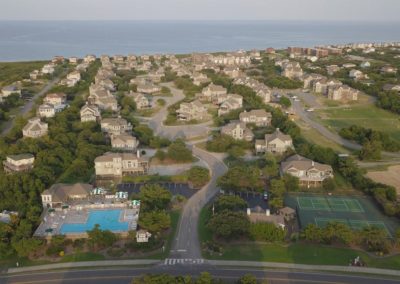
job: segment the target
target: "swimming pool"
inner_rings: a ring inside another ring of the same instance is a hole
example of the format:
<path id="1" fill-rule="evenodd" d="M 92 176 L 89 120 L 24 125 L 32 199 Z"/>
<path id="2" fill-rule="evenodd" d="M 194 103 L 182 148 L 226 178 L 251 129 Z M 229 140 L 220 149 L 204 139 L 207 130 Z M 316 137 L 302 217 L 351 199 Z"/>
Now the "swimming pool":
<path id="1" fill-rule="evenodd" d="M 61 226 L 60 231 L 61 235 L 62 234 L 85 233 L 87 231 L 93 229 L 96 224 L 100 224 L 100 229 L 105 230 L 109 230 L 115 232 L 128 231 L 128 222 L 120 222 L 119 220 L 122 210 L 97 210 L 95 211 L 90 211 L 88 218 L 86 223 L 65 223 Z"/>

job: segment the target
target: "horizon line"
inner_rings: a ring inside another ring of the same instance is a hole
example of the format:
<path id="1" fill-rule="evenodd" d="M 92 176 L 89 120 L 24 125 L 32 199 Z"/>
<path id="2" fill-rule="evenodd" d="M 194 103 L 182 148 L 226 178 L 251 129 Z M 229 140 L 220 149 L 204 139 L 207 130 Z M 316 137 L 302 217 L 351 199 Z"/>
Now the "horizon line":
<path id="1" fill-rule="evenodd" d="M 0 22 L 284 22 L 322 22 L 345 23 L 349 22 L 354 23 L 400 23 L 400 19 L 393 20 L 377 19 L 378 20 L 370 19 L 364 19 L 360 20 L 350 19 L 337 20 L 331 19 L 0 19 Z"/>

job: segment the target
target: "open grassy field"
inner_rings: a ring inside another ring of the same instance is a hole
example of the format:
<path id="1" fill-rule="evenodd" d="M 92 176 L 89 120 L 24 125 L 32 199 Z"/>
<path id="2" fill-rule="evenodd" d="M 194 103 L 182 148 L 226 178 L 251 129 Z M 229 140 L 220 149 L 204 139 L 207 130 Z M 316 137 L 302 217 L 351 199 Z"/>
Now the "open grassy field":
<path id="1" fill-rule="evenodd" d="M 296 122 L 299 126 L 305 139 L 312 143 L 319 145 L 319 146 L 332 148 L 335 152 L 350 154 L 350 151 L 346 148 L 328 139 L 322 135 L 316 130 L 306 125 L 303 121 L 299 120 L 300 121 L 296 121 Z"/>
<path id="2" fill-rule="evenodd" d="M 352 125 L 356 125 L 385 132 L 392 136 L 395 139 L 400 139 L 400 116 L 379 108 L 371 104 L 372 105 L 360 105 L 341 108 L 331 108 L 318 110 L 317 113 L 320 121 L 327 126 L 338 131 L 342 128 Z"/>
<path id="3" fill-rule="evenodd" d="M 385 184 L 390 185 L 396 188 L 397 194 L 400 194 L 400 165 L 394 165 L 396 166 L 391 166 L 386 169 L 388 170 L 380 171 L 370 171 L 367 173 L 367 177 L 368 177 L 377 182 L 379 182 Z"/>

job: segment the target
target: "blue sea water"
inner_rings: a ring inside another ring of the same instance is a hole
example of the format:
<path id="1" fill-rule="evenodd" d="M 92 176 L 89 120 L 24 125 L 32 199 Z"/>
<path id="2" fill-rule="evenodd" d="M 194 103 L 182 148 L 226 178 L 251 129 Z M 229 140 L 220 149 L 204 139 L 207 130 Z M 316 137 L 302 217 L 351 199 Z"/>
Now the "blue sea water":
<path id="1" fill-rule="evenodd" d="M 96 224 L 100 224 L 100 229 L 104 230 L 108 230 L 116 232 L 123 231 L 128 231 L 128 222 L 120 222 L 119 218 L 122 211 L 120 210 L 99 210 L 97 211 L 90 211 L 87 222 L 82 224 L 78 224 L 66 223 L 61 226 L 60 232 L 61 234 L 76 233 L 83 233 L 94 228 Z"/>
<path id="2" fill-rule="evenodd" d="M 51 59 L 54 55 L 73 56 L 83 56 L 87 54 L 119 54 L 190 53 L 196 51 L 200 52 L 223 51 L 242 49 L 263 49 L 267 47 L 282 48 L 293 45 L 304 46 L 311 46 L 323 44 L 362 42 L 400 41 L 400 22 L 395 23 L 351 22 L 318 22 L 296 21 L 0 21 L 0 61 L 17 61 L 43 59 Z"/>

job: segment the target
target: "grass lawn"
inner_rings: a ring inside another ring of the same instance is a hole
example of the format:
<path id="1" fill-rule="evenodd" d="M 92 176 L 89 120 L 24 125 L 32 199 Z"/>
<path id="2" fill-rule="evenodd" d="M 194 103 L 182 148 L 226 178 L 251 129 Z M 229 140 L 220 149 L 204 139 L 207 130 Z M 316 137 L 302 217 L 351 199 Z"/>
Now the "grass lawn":
<path id="1" fill-rule="evenodd" d="M 292 263 L 316 265 L 336 265 L 347 266 L 351 260 L 358 256 L 370 267 L 384 268 L 389 269 L 400 269 L 400 255 L 382 258 L 375 257 L 371 256 L 364 252 L 347 248 L 340 248 L 318 245 L 300 243 L 288 244 L 281 244 L 277 243 L 271 244 L 247 243 L 234 243 L 223 245 L 222 255 L 217 254 L 213 254 L 203 251 L 203 257 L 207 259 L 226 260 L 254 261 L 271 262 Z M 203 243 L 212 239 L 212 233 L 207 229 L 205 225 L 211 214 L 209 207 L 204 207 L 200 213 L 199 226 L 199 241 Z"/>
<path id="2" fill-rule="evenodd" d="M 282 245 L 278 244 L 257 244 L 237 244 L 224 246 L 222 256 L 216 255 L 204 255 L 208 258 L 223 260 L 263 261 L 266 262 L 275 262 L 322 265 L 338 265 L 347 266 L 350 260 L 360 255 L 362 260 L 366 262 L 369 267 L 373 267 L 391 269 L 400 269 L 400 256 L 395 256 L 383 258 L 377 258 L 367 255 L 366 253 L 351 249 L 331 247 L 317 245 L 301 244 Z"/>
<path id="3" fill-rule="evenodd" d="M 98 253 L 88 252 L 84 252 L 80 253 L 77 253 L 69 255 L 64 256 L 61 261 L 62 262 L 71 262 L 90 261 L 94 261 L 103 260 L 105 259 L 104 255 Z"/>
<path id="4" fill-rule="evenodd" d="M 210 219 L 211 215 L 211 211 L 209 206 L 207 206 L 203 208 L 202 209 L 199 216 L 198 231 L 199 235 L 199 239 L 200 243 L 203 243 L 212 240 L 212 232 L 208 229 L 206 228 L 206 224 L 209 219 Z"/>
<path id="5" fill-rule="evenodd" d="M 368 105 L 364 106 L 352 106 L 345 108 L 337 108 L 318 110 L 317 112 L 321 121 L 330 128 L 332 128 L 338 131 L 343 127 L 347 127 L 354 124 L 360 126 L 386 132 L 395 139 L 400 139 L 400 116 L 384 110 L 372 105 Z"/>
<path id="6" fill-rule="evenodd" d="M 350 154 L 350 151 L 346 148 L 328 139 L 322 135 L 316 130 L 307 126 L 301 121 L 297 121 L 297 123 L 301 129 L 302 133 L 306 140 L 307 140 L 312 143 L 314 143 L 320 146 L 332 148 L 335 151 L 341 153 L 345 153 Z"/>

